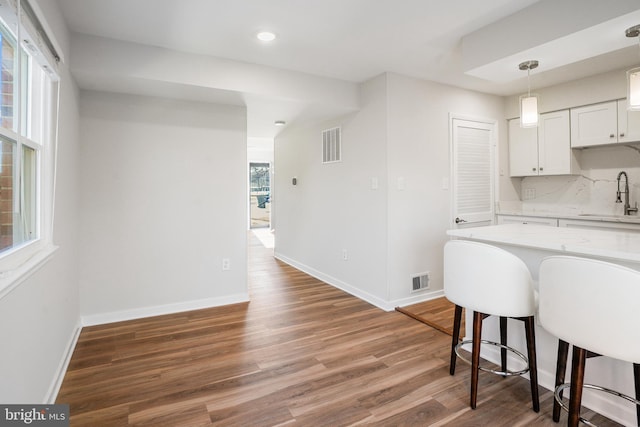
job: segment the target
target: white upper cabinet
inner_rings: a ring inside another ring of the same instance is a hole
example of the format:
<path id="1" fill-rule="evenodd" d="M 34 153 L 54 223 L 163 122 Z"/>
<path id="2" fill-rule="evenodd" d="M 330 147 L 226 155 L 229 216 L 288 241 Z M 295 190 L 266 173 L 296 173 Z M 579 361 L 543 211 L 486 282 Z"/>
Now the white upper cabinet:
<path id="1" fill-rule="evenodd" d="M 618 141 L 621 143 L 636 142 L 640 142 L 640 111 L 631 111 L 627 110 L 627 99 L 618 100 L 617 107 L 618 105 Z"/>
<path id="2" fill-rule="evenodd" d="M 611 101 L 609 102 L 591 105 L 571 109 L 571 147 L 583 147 L 615 143 L 617 143 L 617 101 Z"/>
<path id="3" fill-rule="evenodd" d="M 575 148 L 623 143 L 640 142 L 640 111 L 628 111 L 626 99 L 580 107 L 571 109 L 571 146 Z"/>
<path id="4" fill-rule="evenodd" d="M 557 175 L 577 173 L 578 167 L 574 152 L 571 150 L 570 135 L 569 110 L 563 110 L 556 112 L 541 114 L 539 123 L 538 140 L 539 175 Z"/>
<path id="5" fill-rule="evenodd" d="M 538 137 L 537 128 L 520 128 L 519 118 L 508 121 L 509 127 L 509 149 L 510 171 L 510 176 L 525 176 L 538 175 Z"/>
<path id="6" fill-rule="evenodd" d="M 562 175 L 577 173 L 579 169 L 575 154 L 571 149 L 570 136 L 569 111 L 564 110 L 556 112 L 541 114 L 538 128 L 520 128 L 518 119 L 509 120 L 509 142 L 510 176 L 514 177 L 523 176 Z"/>

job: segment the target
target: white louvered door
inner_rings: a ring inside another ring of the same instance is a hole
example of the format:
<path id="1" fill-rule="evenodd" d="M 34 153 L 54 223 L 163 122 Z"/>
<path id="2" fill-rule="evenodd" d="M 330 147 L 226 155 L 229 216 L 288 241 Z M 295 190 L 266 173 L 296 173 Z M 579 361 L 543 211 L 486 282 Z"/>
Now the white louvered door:
<path id="1" fill-rule="evenodd" d="M 454 227 L 463 227 L 489 225 L 493 222 L 494 214 L 494 167 L 495 123 L 491 123 L 453 118 L 452 123 L 452 165 L 453 201 L 452 218 Z"/>

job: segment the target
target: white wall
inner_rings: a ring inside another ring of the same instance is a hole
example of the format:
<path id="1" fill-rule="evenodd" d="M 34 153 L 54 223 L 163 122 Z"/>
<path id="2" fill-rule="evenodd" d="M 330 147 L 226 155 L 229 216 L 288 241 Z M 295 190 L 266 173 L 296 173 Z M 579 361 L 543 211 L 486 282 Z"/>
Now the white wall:
<path id="1" fill-rule="evenodd" d="M 44 403 L 53 401 L 66 366 L 65 359 L 72 348 L 79 324 L 77 263 L 78 260 L 77 226 L 79 222 L 78 201 L 78 184 L 79 180 L 78 163 L 78 92 L 65 63 L 60 65 L 61 87 L 57 177 L 53 238 L 59 249 L 47 263 L 0 301 L 0 340 L 2 347 L 0 354 L 0 402 L 7 404 L 14 403 Z M 40 2 L 50 26 L 65 53 L 67 36 L 65 27 L 55 2 Z"/>
<path id="2" fill-rule="evenodd" d="M 528 189 L 535 189 L 536 195 L 535 199 L 524 201 L 521 205 L 522 212 L 554 212 L 566 214 L 594 213 L 601 214 L 622 214 L 622 204 L 615 204 L 617 185 L 616 177 L 619 171 L 624 170 L 629 174 L 631 204 L 640 199 L 640 148 L 631 146 L 614 146 L 612 147 L 597 147 L 581 150 L 578 157 L 581 170 L 579 174 L 572 176 L 562 176 L 515 178 L 516 184 Z M 564 84 L 536 90 L 540 95 L 540 111 L 544 112 L 584 105 L 626 97 L 626 79 L 625 70 L 618 70 Z M 514 96 L 507 99 L 507 117 L 514 117 L 518 116 L 518 98 Z M 508 169 L 508 157 L 503 160 L 503 167 Z"/>
<path id="3" fill-rule="evenodd" d="M 361 87 L 361 109 L 358 113 L 337 118 L 332 121 L 288 128 L 275 138 L 275 209 L 277 213 L 275 227 L 276 245 L 275 250 L 276 256 L 324 280 L 381 306 L 387 300 L 386 267 L 387 236 L 386 229 L 387 216 L 386 143 L 386 75 L 372 79 Z M 342 162 L 322 165 L 322 130 L 337 126 L 342 127 Z M 371 178 L 378 178 L 378 190 L 371 189 Z M 343 260 L 343 248 L 347 251 L 348 260 Z M 297 177 L 298 185 L 292 185 L 292 177 Z"/>
<path id="4" fill-rule="evenodd" d="M 92 324 L 248 300 L 246 273 L 246 218 L 247 164 L 246 113 L 245 108 L 138 96 L 83 91 L 80 96 L 81 116 L 80 120 L 81 154 L 81 206 L 83 217 L 80 227 L 82 255 L 80 259 L 81 309 L 84 323 Z M 222 258 L 230 258 L 231 270 L 221 271 Z"/>
<path id="5" fill-rule="evenodd" d="M 497 120 L 499 138 L 505 138 L 504 103 L 502 98 L 393 74 L 384 74 L 364 84 L 362 88 L 361 111 L 326 123 L 288 130 L 275 139 L 277 196 L 276 255 L 387 310 L 438 294 L 442 287 L 442 248 L 446 238 L 446 230 L 451 227 L 450 208 L 450 192 L 442 189 L 442 180 L 449 177 L 449 113 Z M 336 125 L 343 127 L 343 162 L 324 166 L 320 164 L 321 130 Z M 431 290 L 411 295 L 411 275 L 426 271 L 431 273 Z M 406 188 L 399 191 L 396 184 L 399 177 L 404 178 Z M 378 178 L 379 190 L 371 190 L 371 177 Z M 342 261 L 342 248 L 348 250 L 349 260 Z M 295 175 L 299 184 L 293 187 L 290 182 Z"/>
<path id="6" fill-rule="evenodd" d="M 247 159 L 249 163 L 254 162 L 273 163 L 274 157 L 273 142 L 273 138 L 262 138 L 248 137 L 248 146 Z"/>
<path id="7" fill-rule="evenodd" d="M 442 189 L 442 181 L 450 177 L 450 159 L 449 114 L 453 114 L 498 121 L 497 133 L 499 140 L 506 140 L 506 125 L 504 121 L 504 103 L 503 98 L 394 74 L 388 74 L 388 171 L 389 177 L 388 260 L 389 300 L 401 306 L 411 302 L 411 275 L 429 271 L 431 278 L 431 291 L 441 290 L 443 282 L 442 261 L 443 246 L 447 238 L 445 233 L 453 224 L 450 211 L 451 191 Z M 396 183 L 399 177 L 404 178 L 405 190 L 399 190 Z M 507 186 L 511 183 L 501 179 L 500 184 Z"/>

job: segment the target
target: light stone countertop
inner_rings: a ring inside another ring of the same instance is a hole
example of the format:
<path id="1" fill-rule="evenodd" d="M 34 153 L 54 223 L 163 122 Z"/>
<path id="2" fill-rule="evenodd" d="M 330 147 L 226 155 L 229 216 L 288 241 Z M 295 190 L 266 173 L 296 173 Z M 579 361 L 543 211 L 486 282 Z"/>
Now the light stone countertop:
<path id="1" fill-rule="evenodd" d="M 584 255 L 622 261 L 640 262 L 640 233 L 632 232 L 589 229 L 557 227 L 517 224 L 492 225 L 491 226 L 455 229 L 446 231 L 449 236 L 463 238 L 485 242 L 511 245 L 530 248 L 560 252 L 566 255 Z"/>

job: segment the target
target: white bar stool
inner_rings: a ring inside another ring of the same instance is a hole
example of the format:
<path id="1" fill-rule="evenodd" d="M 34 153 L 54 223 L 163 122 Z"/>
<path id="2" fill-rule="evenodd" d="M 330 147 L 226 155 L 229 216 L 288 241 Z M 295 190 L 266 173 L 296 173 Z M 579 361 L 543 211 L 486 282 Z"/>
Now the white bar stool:
<path id="1" fill-rule="evenodd" d="M 535 330 L 534 315 L 536 311 L 536 296 L 530 272 L 522 260 L 505 250 L 486 244 L 463 240 L 451 240 L 444 245 L 444 292 L 448 300 L 455 304 L 454 327 L 451 350 L 450 375 L 455 373 L 456 356 L 468 362 L 459 354 L 458 349 L 465 344 L 472 343 L 472 364 L 470 402 L 471 409 L 476 409 L 479 370 L 483 370 L 505 376 L 521 375 L 529 371 L 533 408 L 535 412 L 539 412 L 539 401 L 535 344 Z M 527 341 L 527 356 L 506 345 L 506 333 L 507 317 L 524 321 Z M 501 349 L 501 371 L 480 367 L 480 347 L 481 343 L 497 346 Z M 482 320 L 491 315 L 500 316 L 500 326 L 501 344 L 481 339 Z M 458 343 L 462 311 L 462 307 L 473 311 L 473 340 Z M 507 369 L 506 357 L 507 351 L 514 353 L 528 364 L 527 368 L 517 371 L 511 371 Z"/>
<path id="2" fill-rule="evenodd" d="M 539 279 L 539 319 L 542 326 L 559 339 L 553 419 L 559 421 L 560 407 L 567 409 L 565 404 L 561 403 L 562 391 L 570 386 L 570 393 L 568 426 L 578 426 L 580 420 L 588 425 L 594 425 L 580 416 L 580 410 L 583 387 L 612 394 L 639 405 L 640 387 L 640 341 L 637 337 L 640 326 L 640 272 L 615 264 L 597 260 L 565 256 L 552 256 L 544 259 L 540 264 Z M 606 356 L 633 363 L 635 383 L 636 399 L 607 388 L 584 383 L 585 360 L 592 355 Z M 571 383 L 563 385 L 569 344 L 573 344 Z M 640 407 L 636 407 L 639 426 L 640 424 Z"/>

